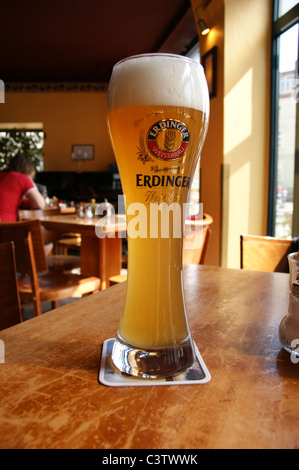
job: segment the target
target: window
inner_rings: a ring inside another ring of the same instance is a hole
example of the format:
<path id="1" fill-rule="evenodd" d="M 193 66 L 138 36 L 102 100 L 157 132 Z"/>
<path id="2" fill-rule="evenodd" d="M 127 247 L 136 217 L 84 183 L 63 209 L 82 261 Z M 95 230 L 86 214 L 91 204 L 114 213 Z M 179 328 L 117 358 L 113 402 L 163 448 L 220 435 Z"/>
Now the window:
<path id="1" fill-rule="evenodd" d="M 39 123 L 28 123 L 24 124 L 12 123 L 1 123 L 0 128 L 0 170 L 5 169 L 11 157 L 15 156 L 20 151 L 30 158 L 37 171 L 43 171 L 43 148 L 45 135 Z"/>
<path id="2" fill-rule="evenodd" d="M 272 41 L 272 90 L 271 133 L 270 189 L 269 200 L 268 234 L 272 236 L 283 238 L 290 238 L 298 235 L 299 221 L 299 208 L 296 202 L 299 196 L 299 189 L 295 176 L 298 171 L 298 150 L 296 154 L 296 144 L 298 121 L 295 117 L 298 113 L 298 101 L 296 97 L 296 84 L 298 84 L 298 38 L 299 32 L 298 21 L 299 13 L 297 0 L 274 0 L 273 34 Z"/>
<path id="3" fill-rule="evenodd" d="M 297 5 L 298 1 L 299 0 L 280 0 L 278 3 L 278 12 L 277 16 L 280 17 L 284 15 L 295 6 Z"/>

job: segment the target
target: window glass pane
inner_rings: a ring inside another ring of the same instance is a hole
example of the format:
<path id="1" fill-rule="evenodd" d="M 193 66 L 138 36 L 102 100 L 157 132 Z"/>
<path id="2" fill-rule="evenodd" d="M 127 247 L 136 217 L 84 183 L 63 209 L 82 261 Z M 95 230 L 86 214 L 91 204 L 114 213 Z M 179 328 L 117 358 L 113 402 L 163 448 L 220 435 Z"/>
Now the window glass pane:
<path id="1" fill-rule="evenodd" d="M 200 63 L 200 58 L 199 43 L 197 42 L 188 52 L 186 55 L 193 60 L 196 61 Z"/>
<path id="2" fill-rule="evenodd" d="M 275 237 L 292 237 L 292 231 L 293 204 L 294 182 L 295 143 L 296 121 L 295 79 L 296 62 L 298 54 L 298 23 L 280 36 L 279 41 L 279 45 L 278 96 L 278 135 L 276 144 L 277 146 L 277 170 L 276 193 Z"/>
<path id="3" fill-rule="evenodd" d="M 39 130 L 34 131 L 32 130 L 13 128 L 15 129 L 0 129 L 0 171 L 6 168 L 9 162 L 11 157 L 15 156 L 19 151 L 23 153 L 31 159 L 37 171 L 43 171 L 43 154 L 44 136 L 44 132 Z"/>
<path id="4" fill-rule="evenodd" d="M 299 0 L 279 0 L 278 5 L 278 17 L 280 17 L 282 16 L 295 6 L 297 5 L 298 1 Z"/>

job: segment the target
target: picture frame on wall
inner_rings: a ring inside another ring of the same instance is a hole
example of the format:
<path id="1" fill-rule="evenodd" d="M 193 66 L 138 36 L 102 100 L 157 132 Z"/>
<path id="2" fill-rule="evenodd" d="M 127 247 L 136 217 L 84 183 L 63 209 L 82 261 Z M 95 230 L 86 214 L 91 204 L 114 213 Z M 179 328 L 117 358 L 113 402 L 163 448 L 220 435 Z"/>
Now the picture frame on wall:
<path id="1" fill-rule="evenodd" d="M 71 156 L 72 160 L 93 160 L 94 158 L 94 145 L 72 145 L 72 152 Z"/>
<path id="2" fill-rule="evenodd" d="M 202 58 L 201 62 L 204 69 L 208 87 L 210 99 L 217 96 L 217 46 L 215 46 L 202 56 Z"/>

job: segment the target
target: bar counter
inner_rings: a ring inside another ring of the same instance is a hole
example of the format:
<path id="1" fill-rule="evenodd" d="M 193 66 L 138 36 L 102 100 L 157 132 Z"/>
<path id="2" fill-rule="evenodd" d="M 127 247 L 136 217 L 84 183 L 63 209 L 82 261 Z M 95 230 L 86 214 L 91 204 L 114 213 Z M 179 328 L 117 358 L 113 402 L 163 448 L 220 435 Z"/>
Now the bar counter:
<path id="1" fill-rule="evenodd" d="M 299 364 L 292 362 L 289 354 L 282 349 L 277 336 L 279 324 L 288 309 L 288 274 L 255 272 L 204 266 L 184 265 L 185 297 L 192 336 L 211 375 L 211 380 L 204 384 L 155 386 L 111 387 L 99 383 L 98 378 L 103 341 L 116 335 L 124 299 L 125 282 L 0 332 L 0 337 L 5 347 L 5 362 L 0 364 L 0 448 L 80 449 L 88 448 L 107 449 L 158 449 L 299 448 L 299 397 L 298 392 Z"/>

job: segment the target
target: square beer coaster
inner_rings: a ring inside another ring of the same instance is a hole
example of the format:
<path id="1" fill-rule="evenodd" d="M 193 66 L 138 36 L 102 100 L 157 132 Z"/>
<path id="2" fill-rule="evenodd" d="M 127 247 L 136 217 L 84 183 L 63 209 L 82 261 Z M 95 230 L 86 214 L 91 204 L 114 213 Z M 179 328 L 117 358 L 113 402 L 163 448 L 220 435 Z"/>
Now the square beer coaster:
<path id="1" fill-rule="evenodd" d="M 196 360 L 192 366 L 180 374 L 159 379 L 142 378 L 134 377 L 128 375 L 120 372 L 115 368 L 112 362 L 111 355 L 114 341 L 114 337 L 103 342 L 103 346 L 99 376 L 99 382 L 104 385 L 113 387 L 130 386 L 142 386 L 165 385 L 171 385 L 202 384 L 210 381 L 211 376 L 195 344 L 194 345 L 196 356 Z"/>

